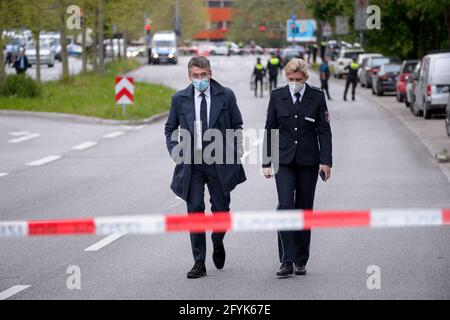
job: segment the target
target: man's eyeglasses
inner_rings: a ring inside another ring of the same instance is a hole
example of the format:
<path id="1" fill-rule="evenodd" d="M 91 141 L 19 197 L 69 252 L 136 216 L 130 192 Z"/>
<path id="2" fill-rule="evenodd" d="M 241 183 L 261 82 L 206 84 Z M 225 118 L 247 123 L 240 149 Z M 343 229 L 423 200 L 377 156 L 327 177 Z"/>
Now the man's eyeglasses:
<path id="1" fill-rule="evenodd" d="M 199 74 L 191 73 L 191 77 L 196 80 L 201 80 L 209 77 L 210 75 L 210 73 L 205 73 Z"/>

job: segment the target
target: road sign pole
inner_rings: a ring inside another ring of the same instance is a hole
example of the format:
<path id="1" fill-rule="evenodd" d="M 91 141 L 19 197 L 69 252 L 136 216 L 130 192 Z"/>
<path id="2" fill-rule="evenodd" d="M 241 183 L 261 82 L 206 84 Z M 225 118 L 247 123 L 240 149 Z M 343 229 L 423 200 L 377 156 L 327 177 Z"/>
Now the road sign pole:
<path id="1" fill-rule="evenodd" d="M 122 112 L 123 116 L 126 116 L 126 104 L 123 104 L 122 107 Z"/>

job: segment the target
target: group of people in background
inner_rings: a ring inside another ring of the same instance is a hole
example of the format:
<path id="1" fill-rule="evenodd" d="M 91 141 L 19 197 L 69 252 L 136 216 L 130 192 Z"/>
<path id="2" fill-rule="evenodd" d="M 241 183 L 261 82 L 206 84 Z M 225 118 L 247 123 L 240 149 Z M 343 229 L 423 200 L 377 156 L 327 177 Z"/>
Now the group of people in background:
<path id="1" fill-rule="evenodd" d="M 258 56 L 256 65 L 253 71 L 252 78 L 253 76 L 252 82 L 253 88 L 254 86 L 255 97 L 258 97 L 258 85 L 260 89 L 260 97 L 263 97 L 264 85 L 264 80 L 268 75 L 269 87 L 270 92 L 278 87 L 278 79 L 279 73 L 283 70 L 283 66 L 279 54 L 277 53 L 272 55 L 269 60 L 266 67 L 262 64 L 262 60 Z"/>
<path id="2" fill-rule="evenodd" d="M 268 77 L 268 85 L 269 93 L 278 87 L 278 77 L 283 69 L 283 65 L 279 53 L 271 55 L 265 67 L 260 57 L 258 57 L 252 75 L 251 85 L 254 90 L 255 97 L 258 97 L 258 87 L 260 92 L 259 96 L 263 99 L 264 95 L 265 81 Z M 347 101 L 347 94 L 351 84 L 352 87 L 352 100 L 355 101 L 355 97 L 357 84 L 357 74 L 360 67 L 355 58 L 352 63 L 345 68 L 348 72 L 344 95 L 344 101 Z M 329 91 L 329 85 L 328 83 L 331 75 L 329 63 L 330 57 L 324 55 L 319 69 L 319 73 L 321 86 L 321 90 L 325 93 L 328 100 L 332 100 Z M 307 59 L 309 65 L 311 53 L 313 56 L 313 61 L 316 61 L 317 50 L 313 50 L 318 47 L 311 47 Z"/>

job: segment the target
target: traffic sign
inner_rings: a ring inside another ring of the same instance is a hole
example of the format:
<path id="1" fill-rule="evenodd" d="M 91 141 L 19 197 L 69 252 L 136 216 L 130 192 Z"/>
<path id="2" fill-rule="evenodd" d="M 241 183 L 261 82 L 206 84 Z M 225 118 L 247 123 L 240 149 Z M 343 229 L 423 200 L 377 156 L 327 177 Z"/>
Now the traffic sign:
<path id="1" fill-rule="evenodd" d="M 331 25 L 327 22 L 323 27 L 322 34 L 323 37 L 331 37 L 333 33 L 332 34 L 332 29 Z"/>
<path id="2" fill-rule="evenodd" d="M 347 16 L 336 16 L 335 20 L 336 26 L 336 34 L 339 35 L 347 35 L 349 32 L 349 17 Z"/>
<path id="3" fill-rule="evenodd" d="M 115 93 L 115 97 L 116 103 L 123 106 L 123 110 L 124 116 L 126 113 L 126 105 L 133 104 L 134 102 L 134 79 L 130 77 L 116 77 Z"/>

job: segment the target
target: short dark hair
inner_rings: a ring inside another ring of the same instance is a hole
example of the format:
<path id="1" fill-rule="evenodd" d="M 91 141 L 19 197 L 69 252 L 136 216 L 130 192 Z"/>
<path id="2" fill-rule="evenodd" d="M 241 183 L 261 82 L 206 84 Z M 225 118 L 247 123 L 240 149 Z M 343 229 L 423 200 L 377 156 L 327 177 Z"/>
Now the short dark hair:
<path id="1" fill-rule="evenodd" d="M 203 56 L 196 56 L 192 58 L 191 58 L 188 64 L 188 71 L 189 73 L 194 66 L 200 68 L 205 69 L 209 69 L 207 70 L 211 71 L 211 65 L 209 59 Z"/>

